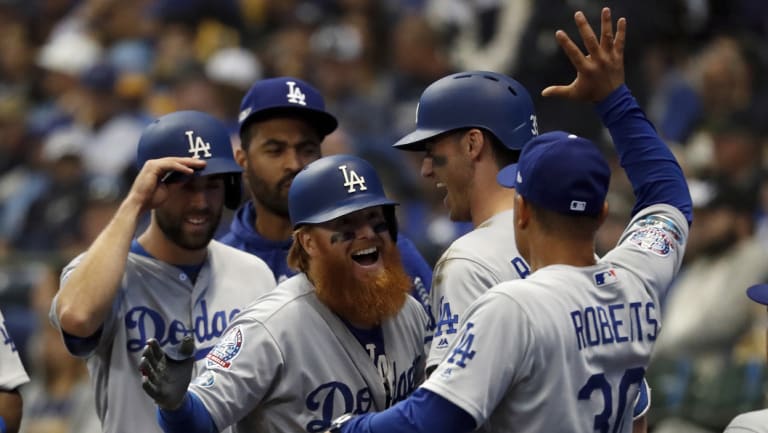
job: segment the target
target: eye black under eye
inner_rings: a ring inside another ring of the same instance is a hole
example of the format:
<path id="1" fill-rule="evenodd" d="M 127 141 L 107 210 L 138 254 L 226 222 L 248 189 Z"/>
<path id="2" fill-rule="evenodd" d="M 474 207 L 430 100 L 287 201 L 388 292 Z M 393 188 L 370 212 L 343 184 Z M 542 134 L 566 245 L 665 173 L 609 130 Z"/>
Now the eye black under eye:
<path id="1" fill-rule="evenodd" d="M 389 228 L 387 222 L 383 221 L 373 225 L 373 229 L 375 233 L 380 233 L 388 231 Z"/>

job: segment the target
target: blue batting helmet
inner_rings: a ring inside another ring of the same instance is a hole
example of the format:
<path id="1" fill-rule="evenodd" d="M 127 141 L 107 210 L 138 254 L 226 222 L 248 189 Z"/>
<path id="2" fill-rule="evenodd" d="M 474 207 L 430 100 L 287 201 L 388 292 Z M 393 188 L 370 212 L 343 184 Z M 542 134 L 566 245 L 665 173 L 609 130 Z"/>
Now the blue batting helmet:
<path id="1" fill-rule="evenodd" d="M 148 160 L 169 157 L 191 157 L 206 160 L 206 166 L 201 170 L 195 172 L 196 177 L 217 174 L 231 174 L 225 177 L 226 187 L 225 205 L 233 210 L 238 207 L 241 195 L 240 178 L 241 168 L 235 161 L 228 131 L 222 123 L 211 115 L 195 111 L 179 111 L 162 116 L 151 123 L 144 129 L 138 144 L 136 165 L 139 171 Z"/>
<path id="2" fill-rule="evenodd" d="M 427 87 L 422 94 L 417 107 L 416 120 L 416 129 L 394 144 L 395 148 L 414 151 L 424 150 L 424 141 L 443 133 L 462 128 L 481 128 L 491 133 L 506 147 L 513 150 L 521 150 L 524 144 L 539 132 L 532 100 L 528 92 L 520 83 L 505 75 L 493 72 L 482 71 L 459 72 L 442 78 Z"/>
<path id="3" fill-rule="evenodd" d="M 394 218 L 394 206 L 398 203 L 386 197 L 380 180 L 375 170 L 367 161 L 355 156 L 340 154 L 321 158 L 311 163 L 298 173 L 293 180 L 289 192 L 289 214 L 294 228 L 307 224 L 319 224 L 360 210 L 377 206 L 385 206 L 385 215 L 389 221 L 391 238 L 396 241 L 397 228 Z"/>
<path id="4" fill-rule="evenodd" d="M 319 133 L 323 137 L 335 130 L 338 124 L 337 119 L 325 110 L 324 99 L 317 89 L 306 82 L 294 77 L 278 77 L 256 81 L 243 98 L 240 105 L 239 123 L 240 133 L 250 121 L 285 115 L 295 115 L 306 119 Z"/>

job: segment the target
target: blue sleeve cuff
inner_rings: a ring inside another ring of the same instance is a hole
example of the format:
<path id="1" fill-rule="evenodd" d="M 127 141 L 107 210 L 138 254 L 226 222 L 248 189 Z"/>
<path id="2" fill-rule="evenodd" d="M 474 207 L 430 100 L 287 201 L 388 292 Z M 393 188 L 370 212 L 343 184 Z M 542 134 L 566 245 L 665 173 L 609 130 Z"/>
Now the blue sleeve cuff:
<path id="1" fill-rule="evenodd" d="M 382 412 L 362 415 L 354 418 L 343 425 L 341 429 L 341 433 L 431 433 L 435 432 L 450 433 L 467 433 L 475 430 L 476 426 L 474 418 L 464 410 L 437 394 L 419 387 L 409 398 Z"/>
<path id="2" fill-rule="evenodd" d="M 157 409 L 157 422 L 165 433 L 217 433 L 218 431 L 211 416 L 200 399 L 193 393 L 187 392 L 182 404 L 177 410 L 169 410 Z"/>
<path id="3" fill-rule="evenodd" d="M 6 433 L 7 431 L 7 427 L 5 422 L 2 416 L 0 416 L 0 433 Z"/>
<path id="4" fill-rule="evenodd" d="M 93 335 L 86 337 L 79 337 L 69 334 L 62 330 L 62 333 L 65 345 L 71 354 L 78 357 L 85 357 L 90 355 L 98 345 L 104 327 L 100 327 Z"/>

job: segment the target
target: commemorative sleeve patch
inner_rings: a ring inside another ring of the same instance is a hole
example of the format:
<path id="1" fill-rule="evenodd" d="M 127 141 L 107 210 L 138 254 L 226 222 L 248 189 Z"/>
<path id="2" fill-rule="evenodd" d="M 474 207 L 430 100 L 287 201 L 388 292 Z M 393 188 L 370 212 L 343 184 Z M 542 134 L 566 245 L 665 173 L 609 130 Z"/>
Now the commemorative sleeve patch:
<path id="1" fill-rule="evenodd" d="M 243 334 L 240 326 L 235 326 L 227 332 L 211 351 L 206 355 L 206 364 L 207 368 L 216 368 L 229 369 L 233 361 L 239 354 L 242 348 L 243 342 Z"/>
<path id="2" fill-rule="evenodd" d="M 671 219 L 658 215 L 650 215 L 634 223 L 631 233 L 627 241 L 637 246 L 642 249 L 650 251 L 655 254 L 663 257 L 668 255 L 674 248 L 678 248 L 684 241 L 684 237 L 681 230 L 677 226 Z"/>

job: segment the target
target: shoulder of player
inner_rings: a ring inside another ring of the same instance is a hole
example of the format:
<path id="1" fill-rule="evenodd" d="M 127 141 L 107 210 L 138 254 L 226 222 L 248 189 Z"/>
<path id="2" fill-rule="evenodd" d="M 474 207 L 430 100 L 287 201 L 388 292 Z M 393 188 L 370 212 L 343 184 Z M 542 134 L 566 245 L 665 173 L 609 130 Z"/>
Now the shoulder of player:
<path id="1" fill-rule="evenodd" d="M 302 273 L 285 280 L 275 288 L 253 301 L 242 311 L 241 316 L 251 320 L 260 322 L 266 326 L 271 326 L 283 324 L 293 326 L 303 320 L 307 320 L 307 311 L 311 308 L 307 304 L 307 298 L 315 295 L 311 286 Z"/>
<path id="2" fill-rule="evenodd" d="M 757 433 L 764 432 L 768 432 L 768 409 L 761 410 L 744 413 L 737 416 L 730 422 L 725 430 L 725 433 L 745 432 L 752 432 Z"/>
<path id="3" fill-rule="evenodd" d="M 233 247 L 216 240 L 212 240 L 209 245 L 208 249 L 211 255 L 210 260 L 214 261 L 217 266 L 226 266 L 230 267 L 235 266 L 248 268 L 251 273 L 257 269 L 260 271 L 266 271 L 271 275 L 273 275 L 267 264 L 262 259 L 255 255 Z"/>

